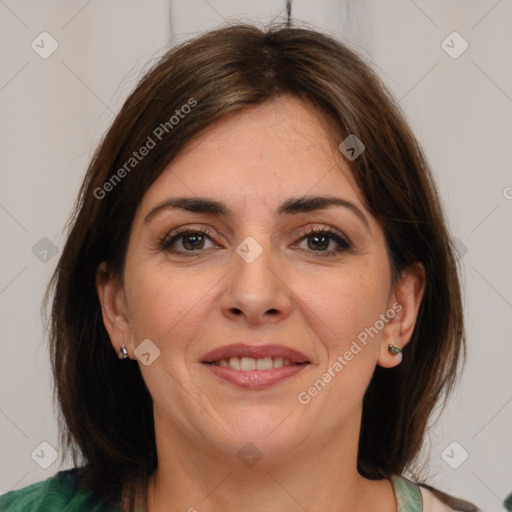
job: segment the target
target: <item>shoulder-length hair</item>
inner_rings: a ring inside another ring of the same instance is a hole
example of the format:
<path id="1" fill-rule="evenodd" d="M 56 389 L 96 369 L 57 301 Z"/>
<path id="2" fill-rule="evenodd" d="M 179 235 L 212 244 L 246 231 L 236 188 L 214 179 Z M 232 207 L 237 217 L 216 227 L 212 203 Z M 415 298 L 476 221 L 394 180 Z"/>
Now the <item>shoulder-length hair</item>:
<path id="1" fill-rule="evenodd" d="M 432 176 L 421 150 L 390 93 L 363 60 L 339 41 L 310 29 L 275 26 L 263 30 L 249 25 L 238 24 L 211 31 L 170 50 L 152 67 L 129 96 L 92 158 L 71 218 L 68 236 L 47 293 L 47 303 L 52 299 L 50 345 L 56 400 L 61 410 L 62 445 L 72 454 L 76 466 L 82 456 L 82 485 L 107 504 L 121 500 L 132 509 L 136 494 L 145 492 L 145 481 L 156 470 L 157 460 L 151 397 L 144 383 L 137 361 L 121 361 L 117 358 L 102 320 L 95 282 L 97 268 L 104 260 L 121 279 L 132 220 L 145 192 L 185 144 L 221 117 L 284 95 L 294 96 L 317 108 L 331 129 L 333 140 L 339 143 L 352 133 L 364 143 L 365 150 L 355 161 L 347 161 L 367 206 L 384 230 L 393 278 L 397 280 L 403 270 L 420 261 L 426 271 L 426 285 L 412 339 L 404 349 L 404 361 L 393 370 L 377 367 L 364 398 L 358 457 L 358 472 L 369 479 L 380 479 L 410 469 L 420 449 L 433 408 L 453 388 L 460 356 L 465 356 L 463 320 L 457 262 Z M 150 145 L 148 137 L 156 144 L 142 159 L 134 159 L 134 151 Z"/>

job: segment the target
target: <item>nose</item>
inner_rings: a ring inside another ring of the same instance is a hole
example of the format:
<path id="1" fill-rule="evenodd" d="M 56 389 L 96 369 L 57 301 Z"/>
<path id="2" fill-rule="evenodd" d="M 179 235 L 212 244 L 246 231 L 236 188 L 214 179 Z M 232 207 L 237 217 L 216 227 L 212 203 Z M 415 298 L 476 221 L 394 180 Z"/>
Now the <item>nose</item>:
<path id="1" fill-rule="evenodd" d="M 254 325 L 279 321 L 290 315 L 292 308 L 292 292 L 286 282 L 287 278 L 284 266 L 280 265 L 278 255 L 273 255 L 269 246 L 265 248 L 258 244 L 262 252 L 254 260 L 250 257 L 246 258 L 243 250 L 249 248 L 251 252 L 258 248 L 253 240 L 253 245 L 241 245 L 234 257 L 234 268 L 227 274 L 225 283 L 226 289 L 223 295 L 221 303 L 223 314 L 232 320 L 236 319 Z"/>

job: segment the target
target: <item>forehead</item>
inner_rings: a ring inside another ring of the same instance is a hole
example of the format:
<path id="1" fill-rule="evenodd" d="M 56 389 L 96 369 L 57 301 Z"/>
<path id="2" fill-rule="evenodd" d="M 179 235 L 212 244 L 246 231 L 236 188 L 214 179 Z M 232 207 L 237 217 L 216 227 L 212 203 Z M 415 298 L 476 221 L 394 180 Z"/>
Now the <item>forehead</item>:
<path id="1" fill-rule="evenodd" d="M 145 194 L 141 207 L 142 213 L 147 212 L 157 203 L 173 196 L 214 197 L 229 205 L 231 210 L 243 215 L 249 211 L 274 211 L 289 197 L 332 194 L 340 196 L 359 204 L 363 202 L 348 166 L 337 149 L 337 138 L 329 124 L 314 108 L 296 98 L 281 97 L 272 101 L 228 115 L 212 125 L 187 144 L 162 173 Z"/>

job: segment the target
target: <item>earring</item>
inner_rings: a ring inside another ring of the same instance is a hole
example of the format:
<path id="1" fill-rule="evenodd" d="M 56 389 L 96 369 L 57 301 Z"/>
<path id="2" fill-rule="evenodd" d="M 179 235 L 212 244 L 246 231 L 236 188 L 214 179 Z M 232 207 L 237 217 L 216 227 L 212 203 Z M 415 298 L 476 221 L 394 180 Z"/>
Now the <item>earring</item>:
<path id="1" fill-rule="evenodd" d="M 128 350 L 126 348 L 125 344 L 123 344 L 120 349 L 118 355 L 119 359 L 123 359 L 122 360 L 129 358 Z"/>
<path id="2" fill-rule="evenodd" d="M 392 344 L 389 344 L 388 347 L 388 351 L 391 355 L 396 356 L 398 356 L 400 362 L 401 362 L 403 357 L 402 350 L 402 349 Z"/>

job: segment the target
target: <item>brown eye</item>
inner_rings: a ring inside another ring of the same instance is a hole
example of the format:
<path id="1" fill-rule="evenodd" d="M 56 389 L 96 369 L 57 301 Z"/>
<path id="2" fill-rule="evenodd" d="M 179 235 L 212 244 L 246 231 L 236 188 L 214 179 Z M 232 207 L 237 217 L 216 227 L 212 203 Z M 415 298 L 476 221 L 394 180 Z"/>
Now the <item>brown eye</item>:
<path id="1" fill-rule="evenodd" d="M 317 230 L 313 229 L 307 232 L 307 234 L 300 239 L 303 240 L 307 240 L 307 251 L 315 253 L 319 253 L 323 256 L 333 256 L 338 253 L 347 251 L 351 249 L 351 244 L 335 232 L 328 228 L 329 227 Z M 330 246 L 332 250 L 327 250 Z"/>
<path id="2" fill-rule="evenodd" d="M 206 248 L 205 245 L 208 240 L 212 242 L 212 240 L 209 234 L 206 230 L 192 230 L 188 229 L 169 234 L 163 237 L 160 243 L 160 247 L 164 250 L 175 253 L 182 253 L 200 251 Z"/>

